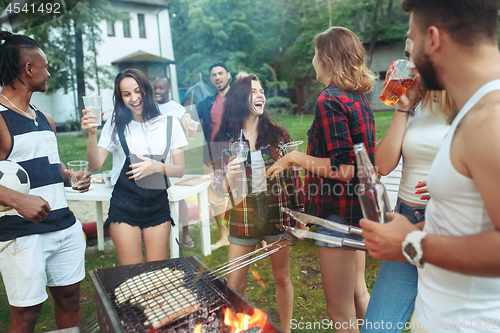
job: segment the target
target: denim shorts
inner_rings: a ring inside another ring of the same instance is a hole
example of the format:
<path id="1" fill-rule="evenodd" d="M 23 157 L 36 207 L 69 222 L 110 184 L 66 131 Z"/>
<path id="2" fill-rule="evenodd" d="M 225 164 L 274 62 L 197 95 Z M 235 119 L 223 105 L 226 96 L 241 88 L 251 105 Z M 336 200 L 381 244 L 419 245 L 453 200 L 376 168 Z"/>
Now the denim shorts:
<path id="1" fill-rule="evenodd" d="M 401 214 L 408 218 L 411 223 L 414 224 L 421 222 L 425 220 L 425 211 L 426 207 L 413 207 L 406 204 L 402 202 L 400 198 L 398 197 L 396 205 L 393 211 Z"/>
<path id="2" fill-rule="evenodd" d="M 166 194 L 155 197 L 149 198 L 134 196 L 130 196 L 124 195 L 116 191 L 114 191 L 111 199 L 108 213 L 108 217 L 104 225 L 104 229 L 109 229 L 110 223 L 119 223 L 123 222 L 132 226 L 137 226 L 142 229 L 159 225 L 171 220 L 171 226 L 175 225 L 170 215 L 170 211 L 169 202 Z"/>
<path id="3" fill-rule="evenodd" d="M 342 238 L 346 238 L 354 240 L 363 241 L 364 238 L 345 234 L 328 228 L 318 225 L 316 227 L 316 232 L 323 235 L 332 236 Z M 330 221 L 339 223 L 345 225 L 350 226 L 351 224 L 347 222 L 339 216 L 335 214 L 331 214 L 327 219 Z M 342 246 L 335 245 L 316 240 L 316 245 L 325 247 L 334 248 L 339 248 Z"/>

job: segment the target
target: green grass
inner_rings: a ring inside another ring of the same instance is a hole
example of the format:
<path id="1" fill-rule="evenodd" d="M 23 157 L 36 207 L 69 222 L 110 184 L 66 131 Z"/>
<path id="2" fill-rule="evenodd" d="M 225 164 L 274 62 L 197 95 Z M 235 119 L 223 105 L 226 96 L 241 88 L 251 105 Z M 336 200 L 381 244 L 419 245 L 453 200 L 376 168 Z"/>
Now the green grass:
<path id="1" fill-rule="evenodd" d="M 297 241 L 291 252 L 291 276 L 294 289 L 294 318 L 300 321 L 320 322 L 327 318 L 326 307 L 319 270 L 318 249 L 312 240 Z M 251 267 L 261 276 L 266 285 L 265 291 L 249 273 L 247 291 L 249 301 L 266 312 L 273 321 L 279 323 L 279 319 L 274 295 L 275 291 L 269 259 L 263 259 Z M 66 135 L 58 135 L 59 150 L 62 161 L 85 159 L 87 136 Z M 196 245 L 193 249 L 182 248 L 184 256 L 196 256 L 205 263 L 209 268 L 227 261 L 227 247 L 214 251 L 209 257 L 204 257 L 201 252 L 201 240 L 200 229 L 198 225 L 189 228 Z M 313 115 L 298 116 L 280 116 L 278 123 L 286 128 L 294 140 L 303 140 L 307 142 L 307 132 L 313 120 Z M 101 251 L 93 250 L 87 250 L 86 257 L 86 271 L 118 265 L 118 261 L 114 250 Z M 186 173 L 202 173 L 202 152 L 201 147 L 202 137 L 199 132 L 195 140 L 189 140 L 190 146 L 185 149 Z M 95 314 L 94 288 L 88 276 L 81 282 L 81 302 L 85 319 Z M 35 332 L 44 332 L 56 329 L 53 310 L 53 300 L 50 294 L 40 313 Z M 2 280 L 0 284 L 0 332 L 7 332 L 10 320 L 10 310 Z M 379 112 L 375 114 L 377 129 L 377 142 L 381 139 L 389 125 L 392 118 L 392 112 Z M 367 285 L 370 291 L 376 278 L 380 262 L 367 256 L 366 270 L 365 274 Z M 211 233 L 212 243 L 218 240 L 218 230 L 212 222 Z M 109 157 L 101 170 L 111 169 L 111 157 Z M 295 332 L 315 332 L 315 330 L 295 330 Z"/>

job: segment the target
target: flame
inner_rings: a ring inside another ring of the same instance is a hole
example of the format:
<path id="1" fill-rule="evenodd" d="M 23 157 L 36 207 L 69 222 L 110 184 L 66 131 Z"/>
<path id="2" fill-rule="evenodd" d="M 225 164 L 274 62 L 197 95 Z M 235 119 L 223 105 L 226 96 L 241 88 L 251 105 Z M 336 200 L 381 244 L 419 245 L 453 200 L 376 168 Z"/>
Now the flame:
<path id="1" fill-rule="evenodd" d="M 261 286 L 262 287 L 264 288 L 262 289 L 266 289 L 265 284 L 259 274 L 253 270 L 251 271 L 253 276 Z"/>
<path id="2" fill-rule="evenodd" d="M 232 333 L 238 333 L 249 329 L 255 326 L 258 326 L 263 329 L 267 321 L 267 315 L 262 311 L 256 308 L 254 309 L 254 313 L 252 316 L 242 313 L 238 313 L 234 315 L 229 308 L 223 309 L 224 315 L 224 325 L 231 327 Z"/>
<path id="3" fill-rule="evenodd" d="M 197 324 L 193 332 L 194 333 L 200 333 L 202 332 L 201 327 L 202 329 L 203 324 L 199 323 L 201 324 Z"/>

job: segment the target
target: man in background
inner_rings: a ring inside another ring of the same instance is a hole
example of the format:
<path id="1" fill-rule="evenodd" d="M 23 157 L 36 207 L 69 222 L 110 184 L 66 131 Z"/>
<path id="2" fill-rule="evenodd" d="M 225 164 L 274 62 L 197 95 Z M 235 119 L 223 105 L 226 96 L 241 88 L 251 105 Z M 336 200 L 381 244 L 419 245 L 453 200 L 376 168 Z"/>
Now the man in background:
<path id="1" fill-rule="evenodd" d="M 218 131 L 220 126 L 226 94 L 230 87 L 229 83 L 231 78 L 231 75 L 224 62 L 219 61 L 214 63 L 209 67 L 210 79 L 213 85 L 216 87 L 217 91 L 214 95 L 208 96 L 202 100 L 196 105 L 196 109 L 192 109 L 187 111 L 182 118 L 181 122 L 185 129 L 189 129 L 192 122 L 199 119 L 203 130 L 206 143 L 203 154 L 204 174 L 210 174 L 212 179 L 212 184 L 208 189 L 209 200 L 213 210 L 220 233 L 220 238 L 216 243 L 212 245 L 212 251 L 220 247 L 229 245 L 228 237 L 229 231 L 227 227 L 223 225 L 224 212 L 226 207 L 226 199 L 218 196 L 213 186 L 213 167 L 210 161 L 210 144 Z"/>

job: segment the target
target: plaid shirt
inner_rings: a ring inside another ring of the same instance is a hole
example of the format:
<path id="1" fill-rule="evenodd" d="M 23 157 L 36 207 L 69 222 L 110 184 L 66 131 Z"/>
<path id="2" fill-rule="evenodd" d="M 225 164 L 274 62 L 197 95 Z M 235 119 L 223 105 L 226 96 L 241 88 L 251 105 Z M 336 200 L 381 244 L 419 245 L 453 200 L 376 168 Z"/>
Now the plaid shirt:
<path id="1" fill-rule="evenodd" d="M 231 144 L 238 140 L 227 135 L 222 143 L 217 143 L 221 146 L 215 149 L 216 144 L 212 143 L 212 153 L 214 157 L 214 168 L 215 172 L 214 185 L 216 192 L 221 196 L 228 196 L 230 198 L 224 219 L 228 222 L 231 234 L 240 236 L 259 237 L 262 230 L 268 234 L 281 233 L 278 225 L 294 226 L 292 219 L 281 211 L 281 207 L 287 207 L 291 209 L 303 211 L 303 204 L 304 200 L 302 182 L 298 171 L 287 170 L 277 175 L 271 182 L 270 178 L 266 178 L 267 190 L 265 194 L 268 202 L 269 230 L 263 230 L 261 226 L 255 223 L 258 219 L 253 207 L 251 153 L 247 157 L 245 172 L 234 177 L 229 193 L 222 187 L 225 174 L 224 166 L 229 163 L 230 153 L 229 148 Z M 291 140 L 286 132 L 284 137 L 277 146 L 264 146 L 260 147 L 266 170 L 285 154 L 285 144 Z M 243 138 L 248 145 L 247 139 Z"/>
<path id="2" fill-rule="evenodd" d="M 374 162 L 375 140 L 375 123 L 373 113 L 369 103 L 362 94 L 345 91 L 332 85 L 320 92 L 315 108 L 315 117 L 311 127 L 308 132 L 308 145 L 307 154 L 315 157 L 330 158 L 333 172 L 339 170 L 341 164 L 357 166 L 353 146 L 357 143 L 363 142 L 368 152 L 371 161 Z M 327 218 L 330 214 L 335 214 L 352 224 L 357 224 L 362 217 L 361 207 L 355 191 L 359 182 L 356 169 L 354 178 L 349 182 L 326 178 L 320 176 L 306 170 L 305 181 L 306 200 L 305 205 L 305 211 L 309 214 L 323 218 Z"/>

